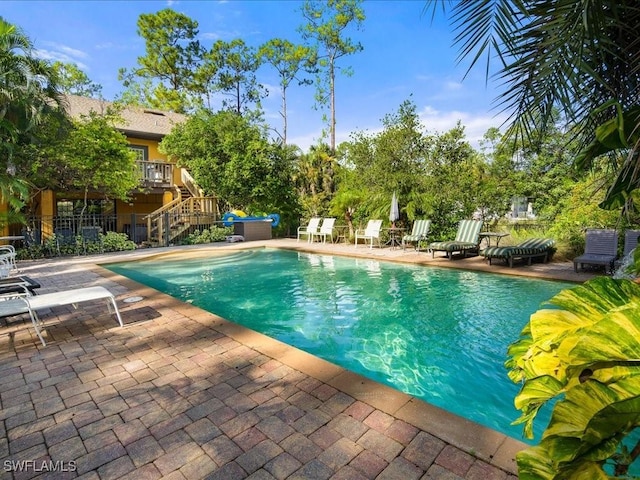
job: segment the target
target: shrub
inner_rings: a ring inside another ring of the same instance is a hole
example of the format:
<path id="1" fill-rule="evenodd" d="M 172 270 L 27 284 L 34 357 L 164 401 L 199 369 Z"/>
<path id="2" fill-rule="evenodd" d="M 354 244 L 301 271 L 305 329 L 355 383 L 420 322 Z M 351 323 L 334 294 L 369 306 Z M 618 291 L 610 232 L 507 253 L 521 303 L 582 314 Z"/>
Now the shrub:
<path id="1" fill-rule="evenodd" d="M 119 251 L 134 250 L 136 249 L 136 245 L 133 241 L 129 240 L 128 236 L 123 233 L 112 232 L 110 231 L 105 234 L 102 238 L 104 252 L 114 252 Z"/>
<path id="2" fill-rule="evenodd" d="M 228 235 L 233 234 L 231 227 L 222 227 L 214 226 L 210 229 L 196 230 L 187 236 L 182 243 L 188 245 L 210 243 L 224 241 Z"/>

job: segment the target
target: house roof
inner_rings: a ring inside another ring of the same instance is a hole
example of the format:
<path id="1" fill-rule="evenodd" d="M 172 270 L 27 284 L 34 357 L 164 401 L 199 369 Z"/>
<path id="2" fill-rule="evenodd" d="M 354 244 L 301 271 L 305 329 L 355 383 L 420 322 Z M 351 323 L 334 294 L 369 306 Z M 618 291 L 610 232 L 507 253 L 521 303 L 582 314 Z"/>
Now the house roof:
<path id="1" fill-rule="evenodd" d="M 120 112 L 123 121 L 116 124 L 116 128 L 129 136 L 141 138 L 160 139 L 169 133 L 174 125 L 186 121 L 187 117 L 181 114 L 142 107 L 127 105 Z M 98 113 L 105 113 L 107 108 L 113 104 L 113 102 L 81 96 L 71 95 L 66 95 L 66 108 L 69 115 L 74 118 L 79 118 L 83 115 L 88 115 L 92 111 Z"/>

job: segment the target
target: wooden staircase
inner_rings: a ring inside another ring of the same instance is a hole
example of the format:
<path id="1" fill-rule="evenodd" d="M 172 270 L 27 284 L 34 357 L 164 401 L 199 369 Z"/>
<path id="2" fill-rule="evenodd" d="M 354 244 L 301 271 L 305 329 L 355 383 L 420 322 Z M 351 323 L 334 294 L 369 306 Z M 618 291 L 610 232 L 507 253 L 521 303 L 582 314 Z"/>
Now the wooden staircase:
<path id="1" fill-rule="evenodd" d="M 217 220 L 216 209 L 216 197 L 190 197 L 184 200 L 180 197 L 160 208 L 147 216 L 147 226 L 149 234 L 148 240 L 152 246 L 168 246 L 173 244 L 175 240 L 181 236 L 195 225 L 200 226 L 213 224 Z"/>
<path id="2" fill-rule="evenodd" d="M 147 216 L 148 243 L 152 246 L 168 246 L 173 244 L 175 240 L 183 235 L 195 226 L 211 225 L 218 219 L 217 204 L 217 198 L 210 196 L 204 196 L 204 192 L 196 185 L 193 179 L 183 168 L 181 174 L 183 186 L 176 186 L 178 193 L 177 198 Z"/>

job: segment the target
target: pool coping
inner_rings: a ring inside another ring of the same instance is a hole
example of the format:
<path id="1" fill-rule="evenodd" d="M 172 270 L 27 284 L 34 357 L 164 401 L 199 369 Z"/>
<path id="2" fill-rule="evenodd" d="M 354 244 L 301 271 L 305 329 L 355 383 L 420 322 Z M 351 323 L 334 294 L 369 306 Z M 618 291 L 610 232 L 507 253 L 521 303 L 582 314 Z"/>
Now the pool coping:
<path id="1" fill-rule="evenodd" d="M 101 266 L 117 262 L 166 257 L 189 256 L 206 256 L 209 252 L 220 251 L 219 245 L 160 252 L 150 250 L 148 255 L 138 255 L 134 258 L 121 258 L 107 259 L 88 266 L 95 273 L 117 283 L 141 296 L 160 295 L 165 305 L 195 314 L 210 327 L 240 343 L 351 396 L 356 399 L 426 432 L 508 473 L 517 474 L 516 453 L 530 445 L 452 413 L 383 384 L 373 381 L 339 366 L 243 326 L 239 325 L 111 271 Z M 335 250 L 333 246 L 322 246 L 318 249 L 312 245 L 287 242 L 276 245 L 270 242 L 249 242 L 244 244 L 224 245 L 224 251 L 231 251 L 264 248 L 275 248 L 353 257 L 360 257 L 422 265 L 431 265 L 469 270 L 470 263 L 446 260 L 446 263 L 412 258 L 415 254 L 408 252 L 397 258 L 376 256 L 364 249 L 352 251 Z M 585 278 L 570 275 L 560 278 L 535 271 L 524 272 L 509 270 L 507 274 L 557 280 L 580 282 Z M 503 269 L 492 268 L 490 273 L 503 273 Z M 479 267 L 472 270 L 484 270 Z"/>

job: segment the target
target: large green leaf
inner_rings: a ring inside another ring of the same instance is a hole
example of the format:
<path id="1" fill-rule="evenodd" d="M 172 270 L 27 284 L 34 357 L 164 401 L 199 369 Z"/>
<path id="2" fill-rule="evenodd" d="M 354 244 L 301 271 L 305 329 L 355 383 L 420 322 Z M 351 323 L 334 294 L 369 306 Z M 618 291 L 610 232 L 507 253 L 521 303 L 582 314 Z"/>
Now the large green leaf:
<path id="1" fill-rule="evenodd" d="M 640 116 L 640 107 L 633 107 L 626 112 L 622 112 L 619 108 L 616 116 L 598 126 L 595 130 L 595 137 L 591 143 L 577 155 L 574 161 L 575 165 L 581 169 L 588 168 L 593 160 L 597 157 L 618 150 L 625 149 L 638 140 L 639 133 L 637 130 L 638 119 Z"/>
<path id="2" fill-rule="evenodd" d="M 618 280 L 605 276 L 600 276 L 573 288 L 563 290 L 551 299 L 549 303 L 587 319 L 592 322 L 598 321 L 600 316 L 608 313 L 611 309 L 623 306 L 633 301 L 640 301 L 640 286 L 628 280 Z"/>
<path id="3" fill-rule="evenodd" d="M 564 386 L 564 383 L 551 376 L 543 376 L 532 379 L 526 382 L 517 396 L 514 403 L 516 408 L 524 412 L 513 424 L 524 424 L 524 428 L 523 435 L 527 438 L 533 438 L 533 422 L 540 408 L 549 400 L 561 393 Z"/>
<path id="4" fill-rule="evenodd" d="M 519 478 L 554 479 L 581 478 L 609 478 L 600 466 L 618 453 L 623 440 L 640 425 L 640 299 L 640 286 L 627 280 L 617 280 L 607 277 L 598 277 L 582 285 L 561 292 L 548 302 L 558 309 L 542 309 L 532 315 L 519 340 L 509 347 L 510 358 L 505 362 L 512 380 L 523 381 L 523 386 L 515 400 L 515 405 L 523 413 L 516 423 L 523 423 L 525 434 L 531 434 L 531 426 L 540 408 L 551 399 L 557 399 L 549 424 L 539 445 L 518 455 Z"/>
<path id="5" fill-rule="evenodd" d="M 602 362 L 613 362 L 620 361 L 632 366 L 634 362 L 638 362 L 637 366 L 640 367 L 640 303 L 633 303 L 626 307 L 614 310 L 588 329 L 579 330 L 574 334 L 575 339 L 570 338 L 558 347 L 558 355 L 566 361 L 570 360 L 575 365 L 590 365 Z"/>

